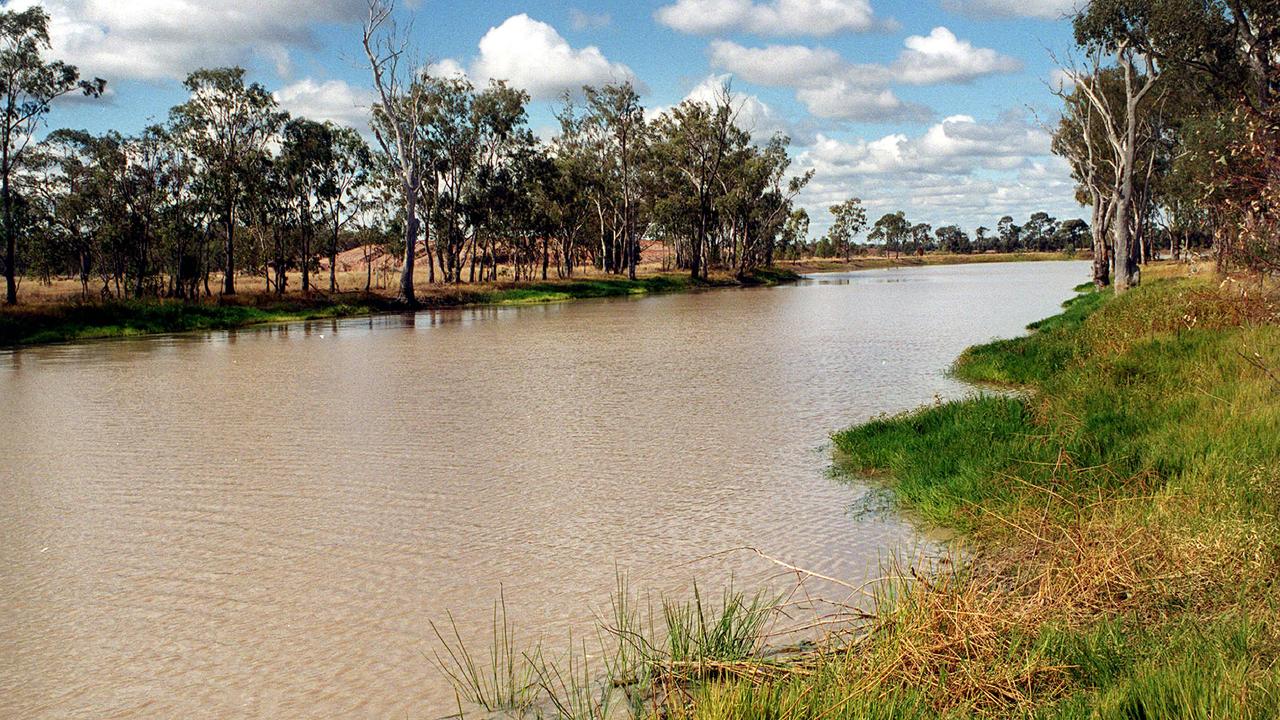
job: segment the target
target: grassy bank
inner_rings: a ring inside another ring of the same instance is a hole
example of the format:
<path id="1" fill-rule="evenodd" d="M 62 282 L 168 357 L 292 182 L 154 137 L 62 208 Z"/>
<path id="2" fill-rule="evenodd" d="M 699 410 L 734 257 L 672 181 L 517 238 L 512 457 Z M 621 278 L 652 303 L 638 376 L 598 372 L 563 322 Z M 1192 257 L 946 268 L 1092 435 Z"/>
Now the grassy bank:
<path id="1" fill-rule="evenodd" d="M 1280 301 L 1265 291 L 1185 279 L 1154 282 L 1118 298 L 1089 292 L 1069 304 L 1063 314 L 1038 324 L 1031 335 L 970 349 L 956 362 L 956 375 L 973 381 L 1027 387 L 1021 396 L 986 395 L 869 423 L 836 435 L 835 442 L 853 471 L 882 473 L 901 504 L 929 521 L 968 534 L 975 559 L 956 570 L 906 586 L 879 605 L 877 627 L 833 684 L 902 700 L 904 711 L 887 714 L 838 710 L 822 717 L 1008 716 L 1050 718 L 1266 718 L 1280 716 L 1280 592 L 1275 583 L 1280 551 Z"/>
<path id="2" fill-rule="evenodd" d="M 261 293 L 248 293 L 234 297 L 200 302 L 140 301 L 44 303 L 0 309 L 0 348 L 79 340 L 191 331 L 223 330 L 276 322 L 290 322 L 365 315 L 406 310 L 387 295 L 372 293 L 290 295 L 283 297 Z M 419 306 L 426 309 L 475 305 L 527 305 L 583 299 L 684 291 L 701 288 L 772 284 L 793 281 L 800 277 L 788 269 L 762 269 L 743 279 L 720 275 L 698 283 L 682 274 L 657 274 L 633 280 L 608 277 L 540 282 L 453 286 L 426 286 L 419 288 Z"/>

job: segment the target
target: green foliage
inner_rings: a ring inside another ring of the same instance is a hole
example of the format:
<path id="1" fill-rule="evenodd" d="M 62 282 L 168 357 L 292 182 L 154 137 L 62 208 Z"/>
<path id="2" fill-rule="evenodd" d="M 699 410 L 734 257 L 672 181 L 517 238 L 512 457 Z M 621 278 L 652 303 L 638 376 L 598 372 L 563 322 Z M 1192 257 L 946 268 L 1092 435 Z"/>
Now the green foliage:
<path id="1" fill-rule="evenodd" d="M 78 90 L 87 97 L 99 97 L 105 89 L 106 82 L 98 77 L 92 81 L 81 80 L 77 68 L 62 61 L 46 61 L 42 54 L 51 47 L 48 29 L 50 18 L 43 6 L 36 5 L 20 11 L 0 9 L 0 94 L 6 99 L 0 119 L 0 133 L 6 146 L 1 154 L 0 174 L 3 196 L 0 200 L 0 229 L 4 237 L 3 270 L 6 283 L 6 304 L 16 304 L 18 266 L 17 237 L 22 217 L 21 203 L 14 190 L 17 171 L 26 160 L 33 136 L 43 124 L 54 100 L 63 95 Z"/>

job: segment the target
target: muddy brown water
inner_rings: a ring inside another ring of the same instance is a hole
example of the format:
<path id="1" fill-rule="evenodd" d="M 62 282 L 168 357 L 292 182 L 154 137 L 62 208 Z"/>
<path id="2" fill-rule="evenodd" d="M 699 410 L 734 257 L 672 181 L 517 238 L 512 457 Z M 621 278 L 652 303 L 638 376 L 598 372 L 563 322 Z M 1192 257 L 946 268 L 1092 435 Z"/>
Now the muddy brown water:
<path id="1" fill-rule="evenodd" d="M 1089 272 L 1085 262 L 936 267 L 817 276 L 798 285 L 523 307 L 469 309 L 35 348 L 0 354 L 0 718 L 442 717 L 454 708 L 453 694 L 429 660 L 435 644 L 428 623 L 452 612 L 464 637 L 484 638 L 500 590 L 520 631 L 556 642 L 589 626 L 623 571 L 637 589 L 680 595 L 695 578 L 705 587 L 764 583 L 778 568 L 731 549 L 750 545 L 788 562 L 854 581 L 871 576 L 888 553 L 916 551 L 920 531 L 888 512 L 868 512 L 868 489 L 829 477 L 829 432 L 874 416 L 969 392 L 944 371 L 966 345 L 1019 333 L 1028 322 L 1052 314 Z"/>

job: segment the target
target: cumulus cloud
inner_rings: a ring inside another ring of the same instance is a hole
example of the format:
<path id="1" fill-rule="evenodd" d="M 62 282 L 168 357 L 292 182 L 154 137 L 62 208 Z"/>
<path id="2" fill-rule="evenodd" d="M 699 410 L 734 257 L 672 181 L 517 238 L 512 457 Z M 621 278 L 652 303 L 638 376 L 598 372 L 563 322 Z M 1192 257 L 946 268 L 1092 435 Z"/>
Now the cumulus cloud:
<path id="1" fill-rule="evenodd" d="M 842 78 L 831 78 L 820 83 L 796 89 L 796 97 L 813 114 L 822 118 L 842 120 L 880 122 L 897 121 L 923 121 L 933 116 L 933 112 L 923 105 L 903 101 L 887 88 L 867 87 L 856 81 Z"/>
<path id="2" fill-rule="evenodd" d="M 964 173 L 980 168 L 1002 170 L 1033 157 L 1048 157 L 1051 153 L 1051 139 L 1047 131 L 1030 123 L 1022 115 L 1007 115 L 995 121 L 982 123 L 967 115 L 955 115 L 931 126 L 920 136 L 912 138 L 900 133 L 888 135 L 878 139 L 847 141 L 820 136 L 814 146 L 806 151 L 812 163 L 834 176 L 866 175 Z"/>
<path id="3" fill-rule="evenodd" d="M 307 78 L 281 88 L 273 94 L 279 105 L 295 116 L 321 121 L 327 120 L 363 131 L 368 129 L 369 109 L 373 101 L 371 92 L 356 88 L 341 80 L 318 81 Z"/>
<path id="4" fill-rule="evenodd" d="M 928 36 L 910 36 L 904 41 L 905 49 L 893 66 L 893 75 L 902 82 L 921 85 L 951 82 L 967 82 L 979 77 L 999 73 L 1017 72 L 1023 66 L 1019 61 L 987 48 L 975 48 L 970 42 L 961 40 L 945 27 L 935 27 Z"/>
<path id="5" fill-rule="evenodd" d="M 904 49 L 891 65 L 849 63 L 838 53 L 827 48 L 789 45 L 749 48 L 730 41 L 714 41 L 710 48 L 710 64 L 749 82 L 774 87 L 794 88 L 798 100 L 813 114 L 823 118 L 868 121 L 923 120 L 933 116 L 928 108 L 901 100 L 890 88 L 895 84 L 919 85 L 968 82 L 987 75 L 1016 71 L 1022 67 L 1019 62 L 990 49 L 975 47 L 943 27 L 937 27 L 927 36 L 910 36 L 904 42 Z"/>
<path id="6" fill-rule="evenodd" d="M 428 65 L 428 73 L 434 77 L 443 78 L 464 78 L 468 77 L 467 71 L 460 63 L 452 59 L 447 58 Z"/>
<path id="7" fill-rule="evenodd" d="M 710 61 L 713 66 L 730 71 L 737 77 L 755 84 L 776 87 L 799 87 L 816 78 L 847 74 L 851 68 L 841 55 L 833 50 L 820 47 L 815 48 L 793 45 L 773 45 L 757 48 L 749 48 L 730 41 L 716 40 L 710 45 Z"/>
<path id="8" fill-rule="evenodd" d="M 943 7 L 948 10 L 981 19 L 994 18 L 1010 18 L 1021 17 L 1056 20 L 1072 14 L 1086 0 L 943 0 Z"/>
<path id="9" fill-rule="evenodd" d="M 903 209 L 912 220 L 937 224 L 958 223 L 971 229 L 982 223 L 990 227 L 1000 215 L 1011 213 L 1017 218 L 1041 209 L 1063 217 L 1076 211 L 1074 188 L 1067 165 L 1050 154 L 1050 135 L 1019 114 L 1010 114 L 986 123 L 964 115 L 950 116 L 914 137 L 899 132 L 872 139 L 841 139 L 822 135 L 797 158 L 797 165 L 816 168 L 817 176 L 799 200 L 815 216 L 815 230 L 827 223 L 825 207 L 852 196 L 862 197 L 873 215 Z"/>
<path id="10" fill-rule="evenodd" d="M 599 84 L 627 80 L 636 81 L 635 74 L 625 64 L 610 62 L 596 46 L 574 49 L 551 25 L 520 14 L 489 30 L 479 42 L 479 54 L 469 68 L 471 77 L 480 83 L 495 79 L 506 80 L 514 86 L 524 89 L 535 99 L 554 98 L 567 90 L 574 91 L 588 84 Z"/>
<path id="11" fill-rule="evenodd" d="M 738 126 L 748 131 L 756 142 L 766 142 L 776 134 L 782 134 L 806 143 L 812 139 L 775 109 L 755 95 L 732 93 L 731 101 L 737 114 L 736 121 Z M 706 103 L 715 103 L 719 101 L 724 87 L 731 82 L 732 77 L 726 74 L 718 75 L 712 74 L 697 85 L 686 95 L 685 100 Z M 659 109 L 654 114 L 659 114 L 665 110 Z"/>
<path id="12" fill-rule="evenodd" d="M 290 70 L 290 54 L 293 49 L 318 47 L 314 26 L 321 23 L 358 22 L 367 8 L 363 0 L 316 0 L 302 4 L 277 0 L 220 0 L 211 3 L 198 0 L 10 0 L 6 9 L 20 9 L 41 4 L 51 16 L 50 33 L 54 56 L 80 66 L 83 74 L 105 77 L 109 80 L 182 78 L 199 67 L 247 63 L 258 58 L 272 63 L 284 74 Z"/>
<path id="13" fill-rule="evenodd" d="M 680 32 L 705 35 L 732 32 L 742 32 L 773 36 L 828 36 L 848 32 L 865 32 L 889 25 L 875 16 L 868 0 L 772 0 L 764 3 L 751 0 L 677 0 L 673 4 L 661 7 L 655 15 L 659 22 Z"/>

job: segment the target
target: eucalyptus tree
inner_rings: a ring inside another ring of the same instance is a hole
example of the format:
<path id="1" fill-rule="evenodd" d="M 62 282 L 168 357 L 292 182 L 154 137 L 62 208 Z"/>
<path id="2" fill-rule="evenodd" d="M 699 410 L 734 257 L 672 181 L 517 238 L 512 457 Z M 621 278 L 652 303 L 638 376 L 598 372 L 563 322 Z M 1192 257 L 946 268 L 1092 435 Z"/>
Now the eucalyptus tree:
<path id="1" fill-rule="evenodd" d="M 1178 97 L 1176 147 L 1158 176 L 1162 204 L 1171 231 L 1186 238 L 1207 228 L 1215 234 L 1219 261 L 1270 272 L 1280 272 L 1280 3 L 1270 0 L 1126 0 L 1098 0 L 1077 19 L 1077 36 L 1096 43 L 1118 37 L 1135 44 L 1159 62 L 1161 72 L 1174 77 L 1163 84 Z"/>
<path id="2" fill-rule="evenodd" d="M 51 47 L 48 29 L 50 15 L 39 5 L 20 11 L 0 9 L 0 93 L 3 97 L 3 116 L 0 120 L 0 216 L 5 242 L 3 268 L 6 285 L 6 304 L 17 304 L 17 225 L 14 180 L 35 134 L 43 125 L 54 100 L 69 93 L 78 91 L 89 97 L 99 97 L 105 88 L 105 81 L 99 78 L 82 80 L 76 67 L 57 60 L 47 62 L 42 55 Z"/>
<path id="3" fill-rule="evenodd" d="M 65 271 L 80 278 L 82 298 L 87 298 L 95 251 L 95 233 L 94 210 L 88 191 L 94 172 L 93 136 L 84 131 L 58 129 L 49 134 L 33 153 L 27 165 L 32 174 L 29 199 L 38 202 L 43 220 L 43 246 L 40 252 L 32 252 L 32 260 L 38 274 L 47 278 Z"/>
<path id="4" fill-rule="evenodd" d="M 990 229 L 984 226 L 980 226 L 975 229 L 974 238 L 974 247 L 977 252 L 984 253 L 993 249 L 994 239 L 989 235 Z"/>
<path id="5" fill-rule="evenodd" d="M 429 218 L 429 235 L 434 235 L 435 257 L 441 270 L 443 283 L 461 282 L 463 257 L 469 237 L 467 220 L 476 218 L 475 213 L 467 217 L 480 156 L 481 128 L 475 106 L 476 92 L 470 81 L 464 77 L 448 78 L 422 78 L 419 82 L 426 100 L 424 113 L 417 128 L 421 141 L 424 184 L 420 193 Z"/>
<path id="6" fill-rule="evenodd" d="M 713 102 L 686 100 L 660 117 L 655 128 L 658 139 L 655 149 L 655 159 L 665 179 L 662 206 L 668 224 L 687 232 L 691 240 L 686 259 L 692 278 L 706 277 L 715 251 L 711 244 L 716 222 L 716 202 L 722 191 L 721 172 L 734 149 L 749 143 L 749 134 L 735 124 L 736 114 L 729 89 L 724 86 Z"/>
<path id="7" fill-rule="evenodd" d="M 811 221 L 808 212 L 803 208 L 796 208 L 789 213 L 783 227 L 779 249 L 782 256 L 792 260 L 799 260 L 807 250 Z"/>
<path id="8" fill-rule="evenodd" d="M 1044 251 L 1053 249 L 1054 236 L 1057 230 L 1058 224 L 1057 220 L 1044 211 L 1039 211 L 1032 214 L 1022 228 L 1022 243 L 1027 250 Z"/>
<path id="9" fill-rule="evenodd" d="M 295 208 L 296 226 L 300 242 L 301 288 L 304 293 L 311 291 L 310 272 L 314 256 L 312 243 L 320 202 L 320 187 L 325 179 L 326 169 L 334 164 L 333 153 L 334 140 L 331 126 L 307 119 L 292 119 L 285 127 L 281 148 L 280 163 L 284 171 L 284 180 Z"/>
<path id="10" fill-rule="evenodd" d="M 856 237 L 867 229 L 867 215 L 861 199 L 855 197 L 828 208 L 833 220 L 827 234 L 827 240 L 832 252 L 843 256 L 846 262 L 850 261 L 852 254 Z"/>
<path id="11" fill-rule="evenodd" d="M 912 225 L 907 220 L 904 212 L 898 211 L 893 213 L 886 213 L 875 222 L 868 236 L 869 240 L 882 244 L 886 251 L 900 253 L 905 243 L 910 236 Z"/>
<path id="12" fill-rule="evenodd" d="M 620 273 L 625 267 L 631 279 L 635 279 L 640 246 L 637 228 L 638 191 L 641 182 L 638 177 L 650 140 L 649 126 L 645 118 L 639 95 L 630 81 L 614 84 L 584 88 L 585 102 L 584 122 L 590 127 L 589 133 L 597 140 L 603 180 L 616 202 L 616 238 L 606 256 L 611 269 Z"/>
<path id="13" fill-rule="evenodd" d="M 1085 69 L 1070 69 L 1073 82 L 1095 111 L 1111 150 L 1110 160 L 1115 172 L 1109 192 L 1114 209 L 1111 220 L 1114 287 L 1121 293 L 1139 282 L 1138 258 L 1135 253 L 1134 228 L 1138 190 L 1136 182 L 1141 146 L 1152 139 L 1139 134 L 1142 127 L 1141 116 L 1159 78 L 1159 67 L 1156 56 L 1149 45 L 1149 15 L 1125 0 L 1105 0 L 1091 4 L 1074 19 L 1074 26 L 1077 43 L 1084 47 L 1087 55 Z M 1114 69 L 1121 82 L 1121 94 L 1113 99 L 1106 90 L 1105 81 L 1108 69 Z"/>
<path id="14" fill-rule="evenodd" d="M 174 198 L 173 175 L 182 171 L 176 166 L 169 137 L 162 127 L 153 125 L 145 128 L 140 134 L 124 139 L 126 197 L 128 206 L 131 254 L 133 261 L 134 295 L 140 297 L 145 294 L 160 295 L 164 289 L 163 271 L 173 267 L 166 262 L 170 256 L 165 246 L 170 240 L 167 224 L 170 216 L 168 210 Z"/>
<path id="15" fill-rule="evenodd" d="M 105 297 L 125 297 L 129 290 L 133 249 L 131 189 L 128 176 L 128 159 L 125 146 L 126 139 L 116 131 L 110 131 L 100 136 L 84 135 L 81 139 L 89 159 L 88 182 L 82 186 L 93 219 L 92 246 L 94 255 L 93 264 L 102 283 L 101 293 Z"/>
<path id="16" fill-rule="evenodd" d="M 557 241 L 557 274 L 562 277 L 571 277 L 580 254 L 587 250 L 588 234 L 587 230 L 593 216 L 592 189 L 593 165 L 588 156 L 578 150 L 570 136 L 563 132 L 552 141 L 550 152 L 551 167 L 546 169 L 538 200 L 542 205 L 541 212 L 547 221 L 549 233 Z"/>
<path id="17" fill-rule="evenodd" d="M 336 269 L 340 238 L 343 229 L 369 207 L 368 191 L 373 170 L 370 149 L 358 132 L 351 128 L 325 123 L 330 144 L 318 168 L 317 199 L 323 208 L 328 228 L 331 232 L 329 247 L 330 292 L 336 292 L 338 288 Z"/>
<path id="18" fill-rule="evenodd" d="M 363 26 L 362 43 L 370 68 L 377 100 L 372 109 L 373 120 L 371 124 L 375 137 L 385 156 L 392 161 L 388 164 L 397 180 L 404 219 L 404 253 L 399 290 L 400 300 L 411 305 L 415 304 L 414 269 L 421 223 L 418 207 L 423 181 L 425 143 L 419 129 L 427 109 L 428 75 L 426 62 L 412 53 L 407 34 L 398 30 L 392 17 L 394 3 L 390 0 L 369 0 L 367 18 Z"/>
<path id="19" fill-rule="evenodd" d="M 1054 231 L 1052 243 L 1055 250 L 1075 250 L 1084 245 L 1089 236 L 1090 228 L 1088 223 L 1081 218 L 1067 219 L 1059 223 Z"/>
<path id="20" fill-rule="evenodd" d="M 792 161 L 788 152 L 790 139 L 783 135 L 776 135 L 763 147 L 747 143 L 736 149 L 720 178 L 723 194 L 718 203 L 720 214 L 726 220 L 722 256 L 726 256 L 728 265 L 740 276 L 757 267 L 772 264 L 779 237 L 791 212 L 795 198 L 813 177 L 812 169 L 796 177 L 786 177 Z"/>
<path id="21" fill-rule="evenodd" d="M 933 229 L 931 225 L 927 223 L 918 223 L 912 225 L 908 234 L 911 244 L 911 253 L 919 255 L 930 249 Z"/>
<path id="22" fill-rule="evenodd" d="M 938 247 L 945 252 L 959 254 L 968 254 L 974 250 L 969 235 L 957 225 L 946 225 L 937 228 L 934 232 Z"/>
<path id="23" fill-rule="evenodd" d="M 190 95 L 187 101 L 171 110 L 171 125 L 198 164 L 207 186 L 217 196 L 224 232 L 224 271 L 223 294 L 235 295 L 237 209 L 242 205 L 247 173 L 268 149 L 287 116 L 278 110 L 274 97 L 259 83 L 245 84 L 245 69 L 238 67 L 196 70 L 183 82 Z"/>
<path id="24" fill-rule="evenodd" d="M 1022 249 L 1022 227 L 1016 224 L 1012 216 L 1007 215 L 1000 218 L 996 228 L 999 244 L 999 251 L 1007 253 L 1013 252 Z"/>
<path id="25" fill-rule="evenodd" d="M 536 139 L 527 125 L 528 94 L 501 81 L 494 81 L 478 93 L 466 85 L 458 85 L 462 92 L 452 95 L 453 101 L 440 106 L 443 112 L 433 113 L 432 118 L 450 131 L 442 134 L 440 210 L 446 215 L 447 259 L 450 263 L 447 278 L 460 283 L 465 254 L 469 254 L 471 265 L 470 279 L 474 281 L 477 266 L 495 280 L 501 241 L 519 241 L 522 228 L 531 213 L 531 195 L 535 192 L 537 171 L 530 163 L 539 152 Z"/>
<path id="26" fill-rule="evenodd" d="M 296 217 L 294 200 L 282 159 L 274 155 L 264 154 L 257 158 L 246 175 L 244 204 L 239 219 L 255 243 L 256 264 L 263 274 L 265 292 L 286 293 L 288 282 L 287 274 L 293 263 L 295 242 L 291 231 Z"/>
<path id="27" fill-rule="evenodd" d="M 1069 93 L 1060 87 L 1057 92 L 1063 103 L 1062 115 L 1053 137 L 1052 146 L 1054 153 L 1067 160 L 1077 184 L 1077 201 L 1091 206 L 1091 222 L 1093 262 L 1093 283 L 1099 290 L 1111 284 L 1110 254 L 1110 229 L 1114 209 L 1113 196 L 1109 189 L 1113 186 L 1114 166 L 1103 162 L 1110 152 L 1097 110 L 1083 90 L 1074 87 Z"/>

